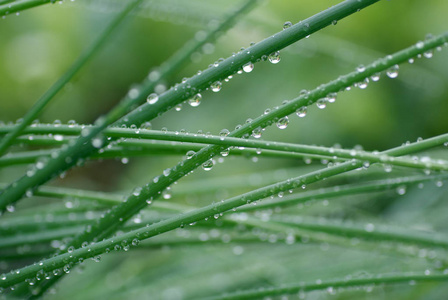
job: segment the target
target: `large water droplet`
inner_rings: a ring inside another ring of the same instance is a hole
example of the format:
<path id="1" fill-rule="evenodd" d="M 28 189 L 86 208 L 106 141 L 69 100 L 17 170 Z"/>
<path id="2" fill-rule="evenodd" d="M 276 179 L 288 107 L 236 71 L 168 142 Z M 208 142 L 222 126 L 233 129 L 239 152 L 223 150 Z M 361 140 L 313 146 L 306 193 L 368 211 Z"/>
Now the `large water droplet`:
<path id="1" fill-rule="evenodd" d="M 272 53 L 268 56 L 269 61 L 273 64 L 275 64 L 279 63 L 281 59 L 280 57 L 280 53 L 281 52 L 277 51 Z"/>
<path id="2" fill-rule="evenodd" d="M 322 98 L 317 101 L 316 102 L 316 106 L 320 109 L 324 109 L 326 107 L 327 103 L 327 99 L 326 98 Z"/>
<path id="3" fill-rule="evenodd" d="M 263 135 L 262 134 L 263 129 L 260 127 L 255 128 L 252 132 L 252 136 L 255 138 L 259 138 Z"/>
<path id="4" fill-rule="evenodd" d="M 193 107 L 197 107 L 199 106 L 201 102 L 202 96 L 200 93 L 198 93 L 188 100 L 189 105 Z"/>
<path id="5" fill-rule="evenodd" d="M 208 171 L 212 169 L 214 165 L 214 161 L 211 159 L 208 160 L 202 164 L 202 166 L 203 170 Z"/>
<path id="6" fill-rule="evenodd" d="M 159 99 L 157 94 L 155 93 L 150 93 L 152 94 L 148 95 L 147 100 L 148 103 L 152 105 L 153 104 L 155 104 L 158 100 Z"/>
<path id="7" fill-rule="evenodd" d="M 251 72 L 254 68 L 254 66 L 252 62 L 249 62 L 244 65 L 243 66 L 243 71 L 247 73 Z"/>
<path id="8" fill-rule="evenodd" d="M 289 119 L 286 115 L 285 117 L 280 118 L 277 122 L 276 124 L 279 129 L 283 129 L 287 128 L 287 127 L 289 123 Z"/>
<path id="9" fill-rule="evenodd" d="M 304 106 L 296 110 L 296 115 L 301 118 L 305 117 L 307 113 L 307 108 L 308 107 Z"/>

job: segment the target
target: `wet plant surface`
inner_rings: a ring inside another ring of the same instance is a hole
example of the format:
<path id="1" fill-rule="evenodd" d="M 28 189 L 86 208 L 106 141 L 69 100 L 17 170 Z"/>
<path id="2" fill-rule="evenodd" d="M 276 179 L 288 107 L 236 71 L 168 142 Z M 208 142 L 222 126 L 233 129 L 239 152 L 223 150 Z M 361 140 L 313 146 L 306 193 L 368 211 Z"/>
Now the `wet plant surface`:
<path id="1" fill-rule="evenodd" d="M 446 183 L 448 176 L 446 99 L 448 82 L 446 51 L 448 43 L 444 13 L 448 4 L 441 0 L 429 5 L 415 1 L 346 0 L 335 3 L 308 1 L 181 1 L 177 0 L 85 1 L 0 0 L 1 75 L 0 93 L 0 297 L 7 299 L 124 299 L 388 299 L 440 299 L 448 292 Z"/>

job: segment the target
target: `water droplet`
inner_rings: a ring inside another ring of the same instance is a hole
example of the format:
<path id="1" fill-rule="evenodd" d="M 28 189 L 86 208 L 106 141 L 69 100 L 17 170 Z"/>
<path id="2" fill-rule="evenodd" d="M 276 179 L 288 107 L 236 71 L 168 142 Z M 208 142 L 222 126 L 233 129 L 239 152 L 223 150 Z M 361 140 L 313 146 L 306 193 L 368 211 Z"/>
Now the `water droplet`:
<path id="1" fill-rule="evenodd" d="M 268 56 L 269 61 L 273 64 L 275 64 L 279 63 L 281 59 L 280 57 L 280 53 L 281 52 L 277 51 L 272 53 Z"/>
<path id="2" fill-rule="evenodd" d="M 163 199 L 167 200 L 172 198 L 171 188 L 169 187 L 168 187 L 164 190 L 166 191 L 163 191 L 162 195 Z"/>
<path id="3" fill-rule="evenodd" d="M 307 113 L 307 108 L 308 107 L 304 106 L 296 110 L 296 115 L 301 118 L 305 117 Z"/>
<path id="4" fill-rule="evenodd" d="M 192 150 L 191 150 L 186 153 L 186 157 L 187 159 L 191 159 L 195 154 L 196 152 Z"/>
<path id="5" fill-rule="evenodd" d="M 142 187 L 137 187 L 133 190 L 132 194 L 135 196 L 139 196 L 142 190 Z"/>
<path id="6" fill-rule="evenodd" d="M 432 58 L 433 56 L 433 51 L 431 50 L 429 50 L 423 53 L 423 54 L 425 58 Z"/>
<path id="7" fill-rule="evenodd" d="M 422 41 L 418 41 L 415 46 L 419 49 L 422 49 L 424 46 L 424 42 Z"/>
<path id="8" fill-rule="evenodd" d="M 158 100 L 159 98 L 157 94 L 155 93 L 150 93 L 152 94 L 148 95 L 147 100 L 148 103 L 152 105 L 153 104 L 155 104 Z"/>
<path id="9" fill-rule="evenodd" d="M 250 73 L 254 68 L 254 66 L 252 62 L 249 62 L 244 65 L 243 66 L 243 71 L 247 73 Z"/>
<path id="10" fill-rule="evenodd" d="M 288 21 L 286 21 L 283 25 L 283 30 L 289 28 L 293 25 L 292 22 Z"/>
<path id="11" fill-rule="evenodd" d="M 411 64 L 412 64 L 416 61 L 415 60 L 414 58 L 410 58 L 409 60 L 408 58 L 408 62 Z"/>
<path id="12" fill-rule="evenodd" d="M 369 81 L 368 77 L 367 79 L 366 77 L 362 82 L 358 83 L 358 87 L 361 89 L 366 89 L 368 85 Z"/>
<path id="13" fill-rule="evenodd" d="M 333 103 L 335 102 L 337 97 L 337 93 L 331 93 L 327 95 L 327 100 L 329 103 Z"/>
<path id="14" fill-rule="evenodd" d="M 181 111 L 182 109 L 182 104 L 180 103 L 178 104 L 174 107 L 175 111 Z"/>
<path id="15" fill-rule="evenodd" d="M 220 91 L 222 87 L 222 83 L 219 81 L 217 81 L 211 84 L 211 90 L 214 92 L 218 92 Z"/>
<path id="16" fill-rule="evenodd" d="M 276 124 L 279 129 L 283 129 L 287 128 L 287 127 L 289 123 L 289 119 L 286 115 L 285 117 L 280 118 L 277 122 Z"/>
<path id="17" fill-rule="evenodd" d="M 92 139 L 92 146 L 96 148 L 101 148 L 104 142 L 104 141 L 103 137 L 99 136 L 98 136 Z"/>
<path id="18" fill-rule="evenodd" d="M 227 129 L 222 129 L 219 134 L 220 137 L 225 137 L 229 135 L 230 133 L 231 132 Z"/>
<path id="19" fill-rule="evenodd" d="M 369 78 L 373 81 L 376 82 L 380 80 L 380 73 L 376 73 L 374 74 Z"/>
<path id="20" fill-rule="evenodd" d="M 323 109 L 326 108 L 327 103 L 327 99 L 326 98 L 323 98 L 319 99 L 317 102 L 316 100 L 316 105 L 319 109 Z"/>
<path id="21" fill-rule="evenodd" d="M 202 164 L 202 166 L 203 170 L 208 171 L 212 169 L 214 165 L 214 161 L 211 159 L 208 160 Z"/>
<path id="22" fill-rule="evenodd" d="M 397 194 L 402 195 L 404 195 L 406 192 L 406 186 L 398 186 L 396 190 Z"/>
<path id="23" fill-rule="evenodd" d="M 388 69 L 386 73 L 389 78 L 394 78 L 398 77 L 398 73 L 399 67 L 398 65 L 394 65 L 394 66 L 389 69 Z"/>
<path id="24" fill-rule="evenodd" d="M 198 93 L 188 100 L 189 105 L 193 107 L 197 107 L 199 106 L 201 102 L 202 96 L 200 93 Z"/>
<path id="25" fill-rule="evenodd" d="M 169 176 L 171 172 L 171 168 L 168 168 L 163 171 L 163 175 L 167 177 L 168 176 Z"/>
<path id="26" fill-rule="evenodd" d="M 263 129 L 260 127 L 255 128 L 252 132 L 252 135 L 253 137 L 259 139 L 257 138 L 261 138 Z"/>
<path id="27" fill-rule="evenodd" d="M 366 69 L 364 65 L 359 65 L 356 70 L 359 72 L 364 72 Z"/>

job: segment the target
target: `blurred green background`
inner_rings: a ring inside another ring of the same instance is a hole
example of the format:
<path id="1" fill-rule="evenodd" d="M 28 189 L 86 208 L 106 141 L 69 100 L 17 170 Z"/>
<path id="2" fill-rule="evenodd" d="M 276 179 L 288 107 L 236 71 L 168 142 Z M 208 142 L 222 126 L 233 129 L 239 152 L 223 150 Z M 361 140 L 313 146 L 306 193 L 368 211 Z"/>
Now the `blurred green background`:
<path id="1" fill-rule="evenodd" d="M 298 96 L 301 89 L 312 89 L 374 60 L 423 40 L 427 34 L 440 34 L 447 30 L 446 14 L 448 7 L 447 0 L 409 0 L 405 1 L 381 1 L 281 51 L 281 62 L 275 65 L 265 62 L 257 63 L 250 74 L 237 75 L 217 93 L 204 92 L 201 106 L 194 108 L 184 105 L 180 112 L 170 111 L 152 122 L 153 129 L 201 131 L 217 134 L 224 128 L 231 130 L 249 118 L 255 118 L 266 110 Z M 295 278 L 314 279 L 349 273 L 359 269 L 359 265 L 387 272 L 409 268 L 408 262 L 380 255 L 371 261 L 366 261 L 366 256 L 344 250 L 321 256 L 317 265 L 312 246 L 294 245 L 290 248 L 280 247 L 270 256 L 270 248 L 247 247 L 245 251 L 253 255 L 240 256 L 240 249 L 208 247 L 176 250 L 175 256 L 167 249 L 154 253 L 155 260 L 148 259 L 143 251 L 131 259 L 125 255 L 104 258 L 112 264 L 103 263 L 71 278 L 64 292 L 71 297 L 82 287 L 87 292 L 77 297 L 84 299 L 105 296 L 105 290 L 95 290 L 95 283 L 110 291 L 108 297 L 119 299 L 137 285 L 131 294 L 139 300 L 150 294 L 155 299 L 180 299 L 186 295 L 196 295 L 197 282 L 203 280 L 210 284 L 209 292 L 237 287 L 227 273 L 237 268 L 244 257 L 246 277 L 272 272 L 273 276 L 245 281 L 239 288 L 252 287 L 254 283 L 277 284 L 284 282 L 294 282 Z M 383 74 L 379 82 L 371 82 L 366 90 L 356 88 L 338 95 L 337 101 L 323 110 L 311 106 L 305 119 L 291 116 L 288 129 L 267 128 L 262 139 L 329 146 L 339 143 L 344 149 L 360 145 L 367 150 L 384 150 L 406 142 L 445 133 L 448 126 L 448 61 L 445 50 L 430 59 L 424 58 L 416 59 L 415 64 L 402 64 L 398 78 L 392 80 Z M 148 0 L 145 7 L 128 20 L 100 52 L 53 101 L 39 118 L 41 122 L 76 120 L 80 124 L 90 123 L 113 107 L 127 92 L 132 85 L 139 82 L 200 30 L 206 30 L 212 20 L 221 20 L 231 8 L 241 5 L 241 1 L 212 1 Z M 0 20 L 0 121 L 13 122 L 22 116 L 32 105 L 64 72 L 105 26 L 122 5 L 119 0 L 75 0 L 36 8 Z M 220 59 L 280 31 L 285 21 L 298 22 L 338 2 L 333 0 L 271 1 L 262 2 L 216 42 L 213 53 L 203 54 L 165 82 L 167 88 Z M 120 159 L 101 162 L 92 162 L 69 172 L 64 180 L 56 180 L 51 184 L 105 191 L 126 191 L 148 182 L 165 168 L 172 167 L 181 157 L 132 158 L 125 166 Z M 290 174 L 282 169 L 304 165 L 294 160 L 259 158 L 256 164 L 251 158 L 229 157 L 224 164 L 219 164 L 209 173 L 198 171 L 179 183 L 202 182 L 212 174 L 214 178 L 274 170 L 272 181 L 288 178 Z M 176 198 L 176 185 L 171 200 L 198 205 L 216 201 L 242 191 L 218 190 L 200 197 Z M 24 173 L 24 168 L 4 168 L 0 172 L 0 180 L 7 183 Z M 412 220 L 397 213 L 404 205 L 399 204 L 386 218 L 397 219 L 404 225 L 412 224 Z M 387 298 L 395 293 L 386 289 L 375 292 L 371 299 Z M 304 255 L 294 264 L 281 259 L 299 253 Z M 220 271 L 210 277 L 204 270 L 208 264 Z M 413 262 L 413 268 L 425 268 L 425 262 Z M 158 286 L 145 286 L 149 280 L 157 280 Z M 408 286 L 400 292 L 411 294 Z M 323 215 L 330 211 L 318 212 Z"/>

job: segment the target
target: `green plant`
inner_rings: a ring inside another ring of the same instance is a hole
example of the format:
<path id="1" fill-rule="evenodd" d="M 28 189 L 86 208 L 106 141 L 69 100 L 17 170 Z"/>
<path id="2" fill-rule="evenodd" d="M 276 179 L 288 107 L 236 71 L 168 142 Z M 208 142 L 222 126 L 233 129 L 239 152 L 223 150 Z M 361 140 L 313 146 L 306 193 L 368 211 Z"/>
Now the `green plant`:
<path id="1" fill-rule="evenodd" d="M 278 130 L 271 137 L 266 129 L 271 126 L 286 129 L 293 113 L 302 119 L 313 104 L 322 109 L 336 101 L 337 95 L 354 88 L 364 89 L 382 77 L 397 78 L 400 65 L 424 56 L 430 58 L 448 42 L 448 33 L 415 40 L 408 47 L 389 55 L 378 55 L 368 64 L 309 90 L 304 90 L 278 105 L 287 94 L 284 87 L 290 80 L 275 81 L 277 107 L 257 109 L 258 94 L 249 101 L 252 105 L 241 111 L 247 116 L 261 115 L 231 130 L 223 129 L 217 135 L 152 129 L 151 121 L 172 109 L 180 111 L 183 102 L 197 108 L 210 89 L 216 93 L 237 74 L 249 73 L 265 61 L 277 64 L 280 60 L 280 50 L 363 9 L 385 4 L 382 0 L 347 0 L 295 24 L 286 21 L 283 30 L 224 59 L 219 59 L 204 70 L 165 91 L 163 82 L 172 78 L 191 59 L 195 60 L 201 51 L 207 52 L 219 35 L 230 28 L 240 16 L 260 4 L 252 0 L 235 4 L 233 12 L 224 16 L 220 22 L 212 21 L 208 31 L 201 31 L 156 69 L 152 70 L 142 83 L 132 87 L 117 105 L 88 125 L 31 122 L 101 47 L 129 14 L 145 10 L 164 10 L 151 1 L 134 0 L 121 5 L 120 11 L 86 51 L 18 123 L 0 125 L 0 153 L 11 151 L 0 158 L 0 167 L 18 167 L 29 163 L 24 175 L 3 186 L 0 195 L 0 209 L 5 212 L 0 221 L 2 237 L 0 244 L 4 273 L 0 278 L 0 286 L 5 297 L 35 298 L 56 292 L 56 298 L 71 290 L 58 291 L 56 284 L 85 287 L 72 298 L 114 297 L 119 299 L 125 294 L 141 298 L 153 297 L 165 299 L 200 298 L 233 299 L 294 296 L 302 298 L 305 292 L 316 291 L 356 298 L 365 290 L 374 298 L 384 292 L 386 296 L 408 298 L 410 294 L 420 293 L 426 297 L 435 297 L 446 290 L 446 251 L 448 240 L 442 227 L 445 207 L 440 196 L 448 167 L 443 146 L 448 144 L 448 135 L 443 133 L 382 151 L 365 151 L 357 147 L 346 150 L 337 145 L 330 147 L 311 146 L 296 142 L 277 142 L 281 137 Z M 126 165 L 131 157 L 157 157 L 148 161 L 150 176 L 146 167 L 140 179 L 132 183 L 132 191 L 105 193 L 45 185 L 52 179 L 65 176 L 69 169 L 90 164 L 93 159 L 117 159 Z M 260 158 L 268 157 L 296 167 L 284 168 L 270 163 L 267 173 L 250 167 L 250 175 L 240 175 L 239 163 L 233 164 L 225 177 L 182 179 L 197 169 L 216 172 L 217 156 L 221 162 L 238 156 L 256 161 Z M 414 219 L 395 212 L 396 208 L 405 215 L 411 213 L 405 198 L 433 221 L 437 231 L 424 231 L 409 227 Z M 0 15 L 6 15 L 51 1 L 1 1 Z M 193 10 L 206 10 L 204 3 L 192 1 L 182 13 L 194 15 Z M 416 65 L 418 73 L 443 82 L 443 76 L 437 76 Z M 86 265 L 82 275 L 64 276 Z M 89 259 L 102 263 L 96 268 L 84 260 Z M 389 287 L 389 283 L 411 283 L 407 286 Z M 113 273 L 122 266 L 125 277 Z M 228 243 L 232 244 L 232 254 L 226 253 Z M 136 257 L 122 253 L 132 249 Z M 169 158 L 158 162 L 160 154 Z M 426 199 L 432 206 L 421 206 Z M 422 189 L 428 182 L 435 186 Z M 205 120 L 209 113 L 199 114 Z M 232 108 L 224 113 L 237 113 Z M 330 37 L 323 44 L 331 45 Z M 246 251 L 254 255 L 241 255 Z"/>

